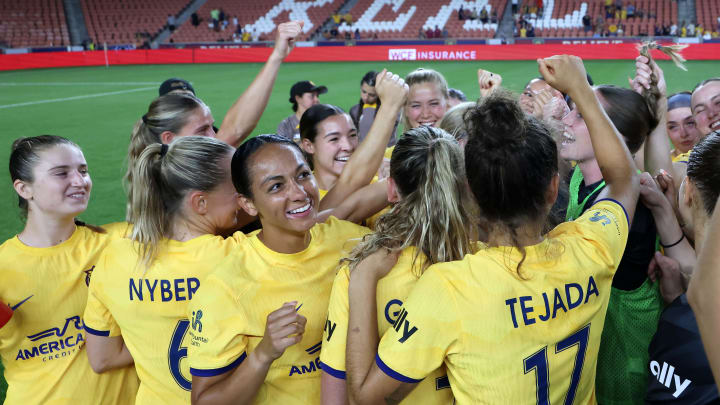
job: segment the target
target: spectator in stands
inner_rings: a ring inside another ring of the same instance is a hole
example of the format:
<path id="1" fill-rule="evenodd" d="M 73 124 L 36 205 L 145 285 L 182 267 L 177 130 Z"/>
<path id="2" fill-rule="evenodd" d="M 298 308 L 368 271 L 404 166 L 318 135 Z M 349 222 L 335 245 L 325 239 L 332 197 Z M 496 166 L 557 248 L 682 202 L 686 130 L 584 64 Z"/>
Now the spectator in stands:
<path id="1" fill-rule="evenodd" d="M 418 35 L 418 39 L 426 39 L 427 37 L 427 35 L 425 31 L 421 28 L 419 30 Z"/>
<path id="2" fill-rule="evenodd" d="M 176 27 L 175 28 L 176 21 L 175 16 L 171 14 L 168 14 L 167 21 L 167 25 L 168 29 L 172 32 L 174 31 Z"/>
<path id="3" fill-rule="evenodd" d="M 440 27 L 436 25 L 434 30 L 433 33 L 435 38 L 442 38 L 442 31 L 438 28 Z"/>
<path id="4" fill-rule="evenodd" d="M 627 19 L 627 12 L 626 8 L 623 7 L 620 11 L 620 19 L 624 21 L 625 20 Z"/>
<path id="5" fill-rule="evenodd" d="M 344 35 L 344 39 L 347 41 L 348 41 L 352 40 L 352 36 L 350 32 L 351 31 L 345 31 Z"/>
<path id="6" fill-rule="evenodd" d="M 527 29 L 526 36 L 530 38 L 536 37 L 535 36 L 534 26 L 532 24 L 528 23 L 527 25 Z"/>
<path id="7" fill-rule="evenodd" d="M 584 29 L 584 32 L 587 32 L 592 30 L 592 22 L 591 18 L 589 14 L 585 14 L 587 15 L 583 16 L 582 21 Z"/>
<path id="8" fill-rule="evenodd" d="M 351 25 L 353 24 L 353 18 L 350 12 L 348 12 L 343 16 L 343 20 L 344 20 L 346 24 Z"/>
<path id="9" fill-rule="evenodd" d="M 617 36 L 618 27 L 615 23 L 614 21 L 610 23 L 608 27 L 609 36 Z"/>
<path id="10" fill-rule="evenodd" d="M 291 88 L 289 101 L 292 105 L 293 114 L 289 116 L 280 123 L 277 128 L 277 134 L 299 143 L 300 137 L 300 131 L 299 129 L 300 119 L 305 111 L 312 106 L 319 103 L 319 95 L 324 94 L 328 91 L 326 86 L 317 86 L 310 81 L 301 81 L 295 83 Z"/>
<path id="11" fill-rule="evenodd" d="M 695 36 L 695 30 L 696 28 L 694 23 L 690 22 L 687 26 L 687 35 L 688 37 L 692 37 Z"/>
<path id="12" fill-rule="evenodd" d="M 660 26 L 656 23 L 655 25 L 654 23 L 654 36 L 661 36 L 662 34 L 662 30 Z"/>
<path id="13" fill-rule="evenodd" d="M 469 19 L 473 21 L 477 19 L 478 18 L 478 14 L 476 9 L 474 9 L 470 12 Z"/>
<path id="14" fill-rule="evenodd" d="M 238 25 L 238 20 L 237 16 L 233 16 L 232 19 L 232 21 L 233 27 L 237 27 Z"/>
<path id="15" fill-rule="evenodd" d="M 517 14 L 518 12 L 518 0 L 511 0 L 511 10 L 513 14 Z"/>
<path id="16" fill-rule="evenodd" d="M 635 6 L 632 4 L 628 4 L 626 8 L 627 19 L 628 18 L 634 18 L 635 16 Z"/>
<path id="17" fill-rule="evenodd" d="M 435 38 L 434 37 L 434 30 L 433 32 L 432 28 L 428 27 L 428 28 L 425 32 L 425 37 L 429 39 Z"/>
<path id="18" fill-rule="evenodd" d="M 211 19 L 212 21 L 213 27 L 217 27 L 219 26 L 219 22 L 220 10 L 216 9 L 212 9 L 210 12 Z"/>
<path id="19" fill-rule="evenodd" d="M 242 34 L 242 42 L 250 42 L 253 40 L 249 31 L 245 30 Z"/>
<path id="20" fill-rule="evenodd" d="M 519 32 L 519 36 L 522 38 L 526 38 L 527 37 L 527 33 L 526 24 L 525 26 L 524 24 L 520 26 Z"/>
<path id="21" fill-rule="evenodd" d="M 497 10 L 493 9 L 491 16 L 491 23 L 496 24 L 498 23 L 498 17 Z"/>
<path id="22" fill-rule="evenodd" d="M 676 23 L 674 21 L 671 26 L 669 28 L 669 35 L 673 36 L 677 36 L 678 32 L 677 33 L 677 28 L 678 28 Z"/>
<path id="23" fill-rule="evenodd" d="M 227 18 L 225 11 L 224 13 L 224 9 L 220 8 L 219 11 L 219 21 L 222 22 L 226 21 L 226 16 Z"/>
<path id="24" fill-rule="evenodd" d="M 465 18 L 464 11 L 465 13 L 464 7 L 461 3 L 461 6 L 459 10 L 458 11 L 458 19 L 460 20 L 464 20 Z"/>
<path id="25" fill-rule="evenodd" d="M 333 26 L 330 31 L 331 39 L 337 39 L 339 32 L 337 26 Z"/>
<path id="26" fill-rule="evenodd" d="M 444 27 L 442 31 L 442 37 L 445 38 L 449 38 L 449 33 L 446 27 Z"/>
<path id="27" fill-rule="evenodd" d="M 357 40 L 361 40 L 361 34 L 359 28 L 356 28 L 355 32 L 354 30 L 354 38 L 357 42 Z"/>
<path id="28" fill-rule="evenodd" d="M 197 13 L 195 12 L 194 11 L 191 15 L 191 23 L 194 27 L 198 27 L 200 23 L 200 19 Z"/>
<path id="29" fill-rule="evenodd" d="M 331 39 L 331 35 L 329 31 L 330 30 L 324 29 L 322 35 L 325 40 L 329 40 Z"/>
<path id="30" fill-rule="evenodd" d="M 488 23 L 489 18 L 488 13 L 485 7 L 482 7 L 480 12 L 479 14 L 479 18 L 482 23 Z"/>
<path id="31" fill-rule="evenodd" d="M 467 97 L 460 89 L 450 88 L 448 91 L 449 95 L 447 105 L 448 103 L 448 109 L 456 106 L 457 105 L 467 101 Z"/>

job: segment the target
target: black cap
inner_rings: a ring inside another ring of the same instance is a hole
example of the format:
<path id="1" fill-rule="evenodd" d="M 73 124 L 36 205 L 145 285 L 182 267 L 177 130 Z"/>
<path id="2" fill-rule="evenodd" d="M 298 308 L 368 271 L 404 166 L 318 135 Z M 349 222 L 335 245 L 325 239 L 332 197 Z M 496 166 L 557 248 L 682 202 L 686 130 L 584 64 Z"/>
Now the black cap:
<path id="1" fill-rule="evenodd" d="M 302 96 L 302 94 L 310 92 L 316 92 L 319 94 L 325 94 L 328 90 L 326 86 L 317 86 L 310 81 L 301 81 L 296 83 L 291 87 L 290 94 L 289 102 L 294 104 L 295 100 L 295 96 Z"/>
<path id="2" fill-rule="evenodd" d="M 187 81 L 179 78 L 170 78 L 162 83 L 159 89 L 159 96 L 162 96 L 176 90 L 183 90 L 188 91 L 195 95 L 194 87 Z"/>

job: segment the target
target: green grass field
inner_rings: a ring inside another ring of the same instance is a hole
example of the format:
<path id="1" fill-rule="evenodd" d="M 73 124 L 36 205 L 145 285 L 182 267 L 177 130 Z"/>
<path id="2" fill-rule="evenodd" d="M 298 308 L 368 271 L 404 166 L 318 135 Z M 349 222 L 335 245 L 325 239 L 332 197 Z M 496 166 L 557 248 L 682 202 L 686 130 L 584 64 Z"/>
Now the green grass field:
<path id="1" fill-rule="evenodd" d="M 0 73 L 0 162 L 6 171 L 12 141 L 18 137 L 51 134 L 64 136 L 78 143 L 84 150 L 94 185 L 89 210 L 81 217 L 87 222 L 99 224 L 122 220 L 124 216 L 124 196 L 121 184 L 127 147 L 133 125 L 147 110 L 148 105 L 157 94 L 157 86 L 168 77 L 182 77 L 192 82 L 198 95 L 211 107 L 218 127 L 226 111 L 252 80 L 260 68 L 261 64 L 214 64 L 210 65 L 167 65 L 48 69 Z M 510 62 L 496 61 L 479 64 L 474 62 L 426 62 L 298 63 L 283 65 L 275 85 L 268 107 L 253 134 L 273 132 L 280 121 L 291 113 L 288 97 L 290 85 L 299 80 L 310 80 L 329 87 L 329 93 L 320 97 L 322 102 L 334 104 L 347 109 L 359 100 L 359 80 L 366 71 L 387 68 L 403 76 L 417 67 L 431 67 L 443 73 L 451 86 L 463 90 L 471 99 L 478 96 L 476 70 L 480 67 L 502 74 L 506 88 L 518 93 L 527 81 L 538 74 L 536 62 Z M 720 67 L 719 62 L 688 62 L 688 73 L 679 70 L 667 62 L 660 62 L 666 73 L 670 92 L 691 89 L 700 80 L 715 75 Z M 16 205 L 18 199 L 11 186 L 9 176 L 5 170 L 0 187 L 0 237 L 3 241 L 23 229 Z M 634 61 L 587 61 L 586 67 L 596 83 L 627 86 L 627 78 L 634 73 Z M 0 386 L 0 403 L 4 398 L 4 387 Z M 90 98 L 86 96 L 114 93 Z"/>

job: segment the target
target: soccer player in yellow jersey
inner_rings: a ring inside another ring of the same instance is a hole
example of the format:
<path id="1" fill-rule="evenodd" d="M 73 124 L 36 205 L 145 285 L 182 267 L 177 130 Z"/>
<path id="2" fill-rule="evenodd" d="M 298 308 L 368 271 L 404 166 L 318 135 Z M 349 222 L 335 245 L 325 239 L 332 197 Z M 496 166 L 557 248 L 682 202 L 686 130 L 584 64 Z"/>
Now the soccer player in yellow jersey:
<path id="1" fill-rule="evenodd" d="M 340 260 L 368 230 L 357 225 L 331 217 L 324 222 L 317 224 L 318 191 L 314 179 L 299 147 L 291 141 L 276 135 L 261 135 L 246 142 L 235 153 L 232 163 L 233 182 L 240 195 L 240 204 L 250 215 L 259 215 L 263 230 L 250 236 L 208 276 L 192 302 L 188 314 L 190 321 L 189 365 L 192 376 L 192 399 L 195 404 L 253 403 L 258 404 L 311 404 L 320 402 L 320 375 L 319 356 L 331 286 Z"/>
<path id="2" fill-rule="evenodd" d="M 395 322 L 404 301 L 421 274 L 431 264 L 461 259 L 466 254 L 471 253 L 472 214 L 468 212 L 474 203 L 467 192 L 462 151 L 456 139 L 441 129 L 425 126 L 408 130 L 396 145 L 391 162 L 388 193 L 389 199 L 395 203 L 391 211 L 379 219 L 375 232 L 363 240 L 353 251 L 348 260 L 349 264 L 341 269 L 335 279 L 332 289 L 321 354 L 323 403 L 329 405 L 347 403 L 345 356 L 348 321 L 348 285 L 351 272 L 357 263 L 374 252 L 383 249 L 402 252 L 399 260 L 390 273 L 379 281 L 377 297 L 378 330 L 381 336 Z M 451 404 L 453 399 L 444 367 L 438 367 L 404 399 L 403 404 Z"/>
<path id="3" fill-rule="evenodd" d="M 153 144 L 148 146 L 135 163 L 132 179 L 135 192 L 131 204 L 135 222 L 130 238 L 124 238 L 111 243 L 96 264 L 84 319 L 88 337 L 88 357 L 96 372 L 104 372 L 117 366 L 117 353 L 127 349 L 132 356 L 141 382 L 137 397 L 137 404 L 173 404 L 190 402 L 191 379 L 187 364 L 188 330 L 187 307 L 206 277 L 245 237 L 240 231 L 226 239 L 216 235 L 222 230 L 232 228 L 236 222 L 237 196 L 230 177 L 230 164 L 234 148 L 219 140 L 208 137 L 189 136 L 176 138 L 170 145 Z"/>
<path id="4" fill-rule="evenodd" d="M 11 319 L 0 331 L 0 353 L 8 386 L 5 404 L 133 404 L 138 385 L 137 375 L 132 367 L 132 358 L 125 356 L 125 366 L 104 375 L 94 374 L 87 360 L 82 318 L 92 274 L 99 255 L 112 239 L 93 226 L 77 226 L 74 219 L 86 210 L 92 186 L 86 161 L 79 147 L 65 138 L 45 135 L 15 140 L 10 157 L 10 172 L 15 190 L 19 196 L 19 205 L 27 220 L 23 232 L 0 245 L 0 298 L 15 311 Z"/>
<path id="5" fill-rule="evenodd" d="M 542 232 L 558 191 L 557 148 L 546 126 L 534 118 L 523 114 L 517 102 L 495 92 L 468 115 L 469 139 L 465 149 L 465 163 L 469 184 L 479 206 L 484 228 L 488 230 L 487 246 L 460 261 L 433 265 L 423 274 L 401 309 L 392 328 L 385 333 L 378 348 L 376 334 L 376 284 L 396 260 L 383 252 L 367 257 L 351 274 L 349 290 L 350 315 L 347 357 L 349 388 L 356 404 L 377 404 L 407 384 L 415 384 L 445 362 L 451 387 L 457 404 L 484 403 L 595 403 L 594 387 L 597 352 L 613 275 L 622 254 L 638 197 L 638 179 L 631 156 L 623 140 L 602 110 L 601 102 L 587 82 L 585 70 L 579 58 L 565 55 L 538 60 L 541 74 L 551 86 L 570 95 L 584 117 L 607 186 L 597 204 L 576 221 L 562 224 L 547 234 Z"/>
<path id="6" fill-rule="evenodd" d="M 355 125 L 350 116 L 338 107 L 326 104 L 318 104 L 311 107 L 302 115 L 300 123 L 301 146 L 310 157 L 321 199 L 317 209 L 324 210 L 337 206 L 355 191 L 369 184 L 383 161 L 383 153 L 388 142 L 392 135 L 396 118 L 405 101 L 408 91 L 402 79 L 384 69 L 376 78 L 376 91 L 382 102 L 366 139 L 359 145 Z"/>

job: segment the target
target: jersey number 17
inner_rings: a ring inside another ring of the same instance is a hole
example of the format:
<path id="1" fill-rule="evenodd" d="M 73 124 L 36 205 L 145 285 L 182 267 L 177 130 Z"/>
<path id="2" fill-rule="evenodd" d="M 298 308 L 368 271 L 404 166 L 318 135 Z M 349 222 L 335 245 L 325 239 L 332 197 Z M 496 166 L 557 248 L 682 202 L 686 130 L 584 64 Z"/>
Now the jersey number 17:
<path id="1" fill-rule="evenodd" d="M 572 405 L 577 391 L 582 371 L 589 338 L 590 328 L 590 323 L 578 331 L 559 342 L 555 346 L 555 353 L 557 354 L 574 346 L 578 346 L 569 386 L 564 403 L 566 405 Z M 549 394 L 549 367 L 547 353 L 548 346 L 546 346 L 532 355 L 524 359 L 524 373 L 536 372 L 537 405 L 550 405 Z"/>

